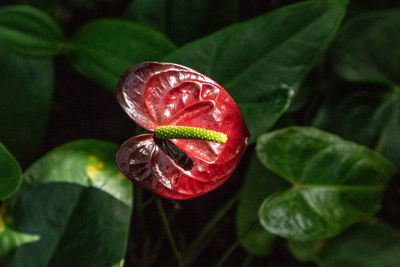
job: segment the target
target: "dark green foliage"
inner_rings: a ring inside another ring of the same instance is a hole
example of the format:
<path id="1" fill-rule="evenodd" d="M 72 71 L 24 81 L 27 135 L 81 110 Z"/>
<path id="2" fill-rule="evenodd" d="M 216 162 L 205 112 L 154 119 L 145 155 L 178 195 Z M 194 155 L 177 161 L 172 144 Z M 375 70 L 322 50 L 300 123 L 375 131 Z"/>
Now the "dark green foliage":
<path id="1" fill-rule="evenodd" d="M 0 266 L 82 266 L 86 267 L 149 266 L 177 266 L 178 260 L 194 266 L 291 266 L 312 262 L 320 266 L 398 266 L 400 253 L 399 218 L 398 205 L 400 154 L 400 5 L 396 1 L 318 0 L 302 1 L 240 0 L 134 0 L 130 1 L 108 0 L 73 1 L 9 0 L 6 6 L 0 6 L 0 209 Z M 118 144 L 136 133 L 129 119 L 124 120 L 113 95 L 120 77 L 129 67 L 144 61 L 167 61 L 185 65 L 205 74 L 223 86 L 235 99 L 251 132 L 251 145 L 236 173 L 221 188 L 197 199 L 179 202 L 157 202 L 159 215 L 153 202 L 155 196 L 137 189 L 137 204 L 132 222 L 132 183 L 117 170 L 113 158 Z M 62 120 L 81 117 L 75 110 L 83 101 L 89 99 L 78 112 L 89 111 L 89 119 L 102 124 L 94 130 L 81 128 L 89 121 L 77 121 L 77 129 L 64 129 Z M 280 253 L 285 243 L 291 256 L 276 262 L 272 253 Z M 105 128 L 112 136 L 96 131 Z M 105 118 L 92 118 L 97 112 Z M 103 138 L 107 141 L 80 138 Z M 253 8 L 253 12 L 245 13 L 246 8 Z"/>
<path id="2" fill-rule="evenodd" d="M 96 20 L 84 26 L 73 36 L 68 45 L 66 52 L 73 67 L 79 72 L 91 78 L 112 92 L 115 92 L 119 78 L 131 66 L 144 61 L 155 61 L 159 60 L 166 54 L 176 48 L 166 37 L 150 28 L 127 21 L 121 20 L 102 19 Z"/>
<path id="3" fill-rule="evenodd" d="M 114 164 L 114 156 L 117 146 L 107 142 L 91 140 L 82 140 L 63 145 L 50 152 L 31 166 L 24 174 L 22 187 L 13 198 L 3 204 L 1 215 L 2 235 L 0 239 L 0 258 L 3 266 L 109 266 L 119 263 L 123 258 L 125 251 L 132 207 L 132 191 L 130 183 L 119 171 Z"/>
<path id="4" fill-rule="evenodd" d="M 0 170 L 2 170 L 0 176 L 0 185 L 1 183 L 0 191 L 0 201 L 8 198 L 17 191 L 18 187 L 19 187 L 21 182 L 22 174 L 21 168 L 19 164 L 2 143 L 0 143 Z"/>
<path id="5" fill-rule="evenodd" d="M 400 252 L 400 232 L 381 222 L 372 219 L 369 221 L 363 222 L 358 225 L 353 227 L 346 231 L 341 235 L 330 240 L 323 241 L 323 240 L 309 242 L 305 242 L 289 240 L 288 247 L 293 254 L 301 261 L 314 261 L 320 266 L 330 266 L 334 267 L 345 266 L 366 266 L 370 267 L 379 266 L 384 266 L 393 267 L 398 266 L 399 262 L 398 256 Z"/>
<path id="6" fill-rule="evenodd" d="M 398 138 L 400 130 L 400 80 L 399 76 L 400 68 L 400 15 L 400 9 L 392 9 L 372 12 L 360 15 L 350 20 L 339 34 L 332 51 L 333 65 L 336 72 L 346 80 L 357 82 L 373 82 L 378 84 L 371 93 L 362 89 L 342 100 L 332 108 L 325 118 L 316 122 L 316 126 L 322 127 L 347 138 L 376 149 L 400 166 L 400 157 L 398 152 L 400 148 L 400 138 Z"/>
<path id="7" fill-rule="evenodd" d="M 269 133 L 261 136 L 258 140 L 256 149 L 259 158 L 264 165 L 293 184 L 292 188 L 283 193 L 273 195 L 265 199 L 259 213 L 261 223 L 268 231 L 288 238 L 300 240 L 310 240 L 334 236 L 349 226 L 373 214 L 378 210 L 383 189 L 396 170 L 395 166 L 389 161 L 377 153 L 367 148 L 342 139 L 334 135 L 312 128 L 291 127 Z"/>
<path id="8" fill-rule="evenodd" d="M 400 71 L 400 52 L 398 48 L 400 45 L 400 9 L 394 9 L 392 10 L 380 11 L 363 14 L 349 21 L 337 38 L 335 50 L 335 58 L 334 65 L 336 72 L 344 78 L 351 81 L 366 82 L 374 82 L 386 84 L 400 84 L 400 78 L 398 74 Z"/>
<path id="9" fill-rule="evenodd" d="M 172 0 L 137 0 L 131 2 L 125 13 L 125 17 L 141 24 L 149 26 L 163 33 L 170 38 L 176 43 L 180 45 L 193 40 L 201 36 L 212 32 L 235 21 L 237 17 L 239 2 L 238 0 L 194 0 L 190 1 Z"/>
<path id="10" fill-rule="evenodd" d="M 166 57 L 165 61 L 179 63 L 190 67 L 209 76 L 226 88 L 238 104 L 245 119 L 252 135 L 250 142 L 254 142 L 256 138 L 271 127 L 289 106 L 298 86 L 329 44 L 337 30 L 343 17 L 346 5 L 341 1 L 309 1 L 286 7 L 245 22 L 221 30 L 213 34 L 184 46 Z"/>
<path id="11" fill-rule="evenodd" d="M 37 9 L 27 6 L 20 5 L 22 6 L 13 6 L 5 7 L 0 10 L 0 47 L 4 47 L 8 50 L 32 56 L 54 56 L 59 52 L 63 43 L 63 35 L 58 25 L 45 13 Z"/>
<path id="12" fill-rule="evenodd" d="M 0 90 L 1 94 L 0 101 L 0 139 L 16 157 L 20 161 L 25 163 L 30 161 L 35 157 L 45 131 L 53 92 L 53 81 L 54 77 L 52 63 L 49 58 L 33 58 L 11 53 L 5 50 L 0 49 L 0 63 L 1 67 L 0 76 Z"/>

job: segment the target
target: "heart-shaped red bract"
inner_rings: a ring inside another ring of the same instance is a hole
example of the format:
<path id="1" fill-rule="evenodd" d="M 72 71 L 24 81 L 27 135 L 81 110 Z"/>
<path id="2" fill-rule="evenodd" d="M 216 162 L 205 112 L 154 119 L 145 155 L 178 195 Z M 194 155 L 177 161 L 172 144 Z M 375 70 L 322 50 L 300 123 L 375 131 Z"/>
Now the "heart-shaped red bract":
<path id="1" fill-rule="evenodd" d="M 184 66 L 170 63 L 144 62 L 129 69 L 122 77 L 118 86 L 117 99 L 124 110 L 138 125 L 147 130 L 154 131 L 159 126 L 171 125 L 197 127 L 224 133 L 229 137 L 226 143 L 220 143 L 198 140 L 173 139 L 170 140 L 190 157 L 194 165 L 192 169 L 186 171 L 178 165 L 156 145 L 153 139 L 153 134 L 146 134 L 133 137 L 124 142 L 118 151 L 116 157 L 117 164 L 122 173 L 138 185 L 167 198 L 176 199 L 188 199 L 204 194 L 216 188 L 225 182 L 232 174 L 239 162 L 246 148 L 249 132 L 237 106 L 231 96 L 216 82 L 202 74 Z"/>

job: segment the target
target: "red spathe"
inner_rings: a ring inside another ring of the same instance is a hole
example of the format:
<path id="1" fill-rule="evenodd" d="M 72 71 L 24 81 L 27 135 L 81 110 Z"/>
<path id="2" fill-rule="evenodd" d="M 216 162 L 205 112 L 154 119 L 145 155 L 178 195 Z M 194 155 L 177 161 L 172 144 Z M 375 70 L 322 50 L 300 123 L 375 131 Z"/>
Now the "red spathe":
<path id="1" fill-rule="evenodd" d="M 153 131 L 159 126 L 169 125 L 197 127 L 224 133 L 229 137 L 226 143 L 216 143 L 210 141 L 175 139 L 170 140 L 181 149 L 192 159 L 194 166 L 190 171 L 186 171 L 179 166 L 154 143 L 152 134 L 139 135 L 129 139 L 119 149 L 116 156 L 117 165 L 124 175 L 131 179 L 134 183 L 167 198 L 176 199 L 188 199 L 204 194 L 216 188 L 225 182 L 232 174 L 239 162 L 246 148 L 249 132 L 236 104 L 230 95 L 217 83 L 204 75 L 184 66 L 169 63 L 146 62 L 134 66 L 124 74 L 118 85 L 117 98 L 125 112 L 139 125 L 146 130 Z"/>

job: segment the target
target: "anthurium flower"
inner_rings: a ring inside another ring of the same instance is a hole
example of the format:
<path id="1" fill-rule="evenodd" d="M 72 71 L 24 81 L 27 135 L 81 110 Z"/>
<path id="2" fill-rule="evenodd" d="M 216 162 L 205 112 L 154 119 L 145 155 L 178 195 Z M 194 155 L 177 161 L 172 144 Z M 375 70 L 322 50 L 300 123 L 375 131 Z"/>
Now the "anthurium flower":
<path id="1" fill-rule="evenodd" d="M 117 98 L 121 106 L 134 122 L 143 128 L 154 133 L 139 135 L 131 138 L 122 144 L 116 155 L 116 161 L 121 172 L 136 184 L 167 198 L 176 199 L 188 199 L 204 194 L 220 186 L 230 177 L 238 164 L 246 148 L 249 132 L 237 106 L 231 96 L 217 83 L 203 74 L 184 66 L 170 63 L 144 62 L 129 69 L 122 77 L 118 85 Z"/>

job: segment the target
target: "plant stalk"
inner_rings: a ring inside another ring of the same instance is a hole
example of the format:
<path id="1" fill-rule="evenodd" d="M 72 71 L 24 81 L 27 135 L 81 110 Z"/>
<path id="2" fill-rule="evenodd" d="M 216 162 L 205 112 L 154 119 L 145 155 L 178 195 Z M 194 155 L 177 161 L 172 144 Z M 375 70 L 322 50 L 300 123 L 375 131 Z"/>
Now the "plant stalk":
<path id="1" fill-rule="evenodd" d="M 175 241 L 173 237 L 171 229 L 163 206 L 160 198 L 157 198 L 156 202 L 158 210 L 160 216 L 165 229 L 166 234 L 169 241 L 171 245 L 176 258 L 178 262 L 178 266 L 180 267 L 184 267 L 185 266 L 182 255 L 181 254 L 178 249 Z"/>

